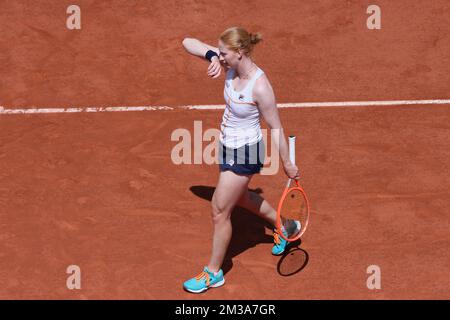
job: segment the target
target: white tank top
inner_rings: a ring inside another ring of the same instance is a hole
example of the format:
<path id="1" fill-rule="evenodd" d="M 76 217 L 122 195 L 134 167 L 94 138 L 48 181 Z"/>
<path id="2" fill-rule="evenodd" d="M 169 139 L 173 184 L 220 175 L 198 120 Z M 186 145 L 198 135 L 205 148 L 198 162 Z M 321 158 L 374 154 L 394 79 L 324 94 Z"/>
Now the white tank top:
<path id="1" fill-rule="evenodd" d="M 224 95 L 226 106 L 222 119 L 220 141 L 226 146 L 230 148 L 238 148 L 246 144 L 254 144 L 263 138 L 260 126 L 260 117 L 258 108 L 253 99 L 253 90 L 255 82 L 264 72 L 258 67 L 254 75 L 247 83 L 244 89 L 240 91 L 236 91 L 233 86 L 232 82 L 235 72 L 234 68 L 227 71 L 225 83 Z"/>

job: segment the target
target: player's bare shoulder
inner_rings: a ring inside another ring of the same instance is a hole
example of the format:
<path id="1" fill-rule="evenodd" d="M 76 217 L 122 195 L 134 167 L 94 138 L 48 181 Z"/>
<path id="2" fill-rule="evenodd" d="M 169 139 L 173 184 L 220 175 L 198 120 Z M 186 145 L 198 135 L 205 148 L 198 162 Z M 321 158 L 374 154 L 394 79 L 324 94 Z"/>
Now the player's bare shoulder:
<path id="1" fill-rule="evenodd" d="M 274 94 L 272 86 L 268 78 L 264 72 L 256 81 L 253 90 L 253 97 L 254 101 L 258 104 L 263 101 L 274 100 Z"/>

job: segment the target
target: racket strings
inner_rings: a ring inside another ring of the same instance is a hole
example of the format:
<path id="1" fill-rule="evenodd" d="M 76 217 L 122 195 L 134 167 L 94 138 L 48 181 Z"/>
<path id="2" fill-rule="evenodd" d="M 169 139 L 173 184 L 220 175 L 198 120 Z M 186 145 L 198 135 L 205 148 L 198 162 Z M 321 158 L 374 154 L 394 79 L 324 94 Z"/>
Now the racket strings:
<path id="1" fill-rule="evenodd" d="M 308 210 L 307 201 L 303 193 L 298 189 L 291 189 L 288 193 L 284 199 L 281 209 L 280 214 L 284 227 L 287 233 L 289 238 L 293 238 L 301 232 L 306 227 L 308 216 Z"/>
<path id="2" fill-rule="evenodd" d="M 300 220 L 288 219 L 283 219 L 283 227 L 286 232 L 290 237 L 298 233 L 301 229 L 301 224 Z"/>

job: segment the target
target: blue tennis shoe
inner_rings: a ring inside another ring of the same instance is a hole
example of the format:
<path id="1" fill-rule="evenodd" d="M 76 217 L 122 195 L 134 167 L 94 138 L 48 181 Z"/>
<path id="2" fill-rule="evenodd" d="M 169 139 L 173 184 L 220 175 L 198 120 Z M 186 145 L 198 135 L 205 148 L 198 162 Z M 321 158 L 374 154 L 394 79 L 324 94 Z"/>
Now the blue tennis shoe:
<path id="1" fill-rule="evenodd" d="M 274 238 L 274 244 L 272 248 L 272 254 L 275 255 L 281 255 L 285 250 L 288 243 L 288 241 L 287 241 L 279 235 L 278 231 L 275 229 L 273 234 Z M 283 233 L 286 237 L 288 236 L 286 231 L 283 228 Z"/>
<path id="2" fill-rule="evenodd" d="M 225 281 L 222 269 L 219 270 L 216 275 L 212 272 L 205 266 L 203 272 L 193 278 L 186 281 L 183 285 L 184 289 L 190 292 L 195 293 L 200 293 L 207 290 L 211 287 L 219 287 L 223 285 Z"/>

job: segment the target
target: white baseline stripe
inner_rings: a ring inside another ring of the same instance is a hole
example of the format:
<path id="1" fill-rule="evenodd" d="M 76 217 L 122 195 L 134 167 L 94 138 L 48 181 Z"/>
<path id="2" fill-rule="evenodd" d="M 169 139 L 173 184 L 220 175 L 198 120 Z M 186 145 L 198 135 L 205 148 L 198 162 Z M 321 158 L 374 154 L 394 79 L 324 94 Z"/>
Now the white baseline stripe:
<path id="1" fill-rule="evenodd" d="M 175 107 L 161 106 L 132 106 L 128 107 L 124 106 L 116 107 L 95 107 L 73 108 L 37 108 L 15 109 L 6 109 L 0 105 L 0 114 L 37 114 L 60 113 L 71 113 L 94 112 L 119 112 L 142 111 L 153 111 L 185 109 L 186 110 L 216 110 L 225 109 L 225 105 L 186 105 L 184 106 Z M 443 105 L 450 104 L 450 100 L 440 99 L 436 100 L 404 100 L 382 101 L 360 101 L 338 102 L 315 102 L 293 103 L 281 103 L 277 104 L 278 108 L 309 108 L 332 107 L 346 107 L 381 106 L 419 105 Z"/>
<path id="2" fill-rule="evenodd" d="M 124 107 L 96 107 L 74 108 L 38 108 L 16 109 L 6 109 L 0 106 L 0 114 L 37 114 L 60 113 L 71 113 L 94 112 L 119 112 L 142 111 L 170 110 L 173 110 L 173 108 L 166 106 L 146 106 Z"/>
<path id="3" fill-rule="evenodd" d="M 361 101 L 339 102 L 316 102 L 294 103 L 277 103 L 278 108 L 303 108 L 326 107 L 343 107 L 366 106 L 388 106 L 411 105 L 433 105 L 450 104 L 450 100 L 439 99 L 437 100 L 405 100 L 383 101 Z M 207 110 L 224 109 L 226 105 L 189 105 L 185 106 L 180 107 L 184 109 L 195 110 Z"/>

